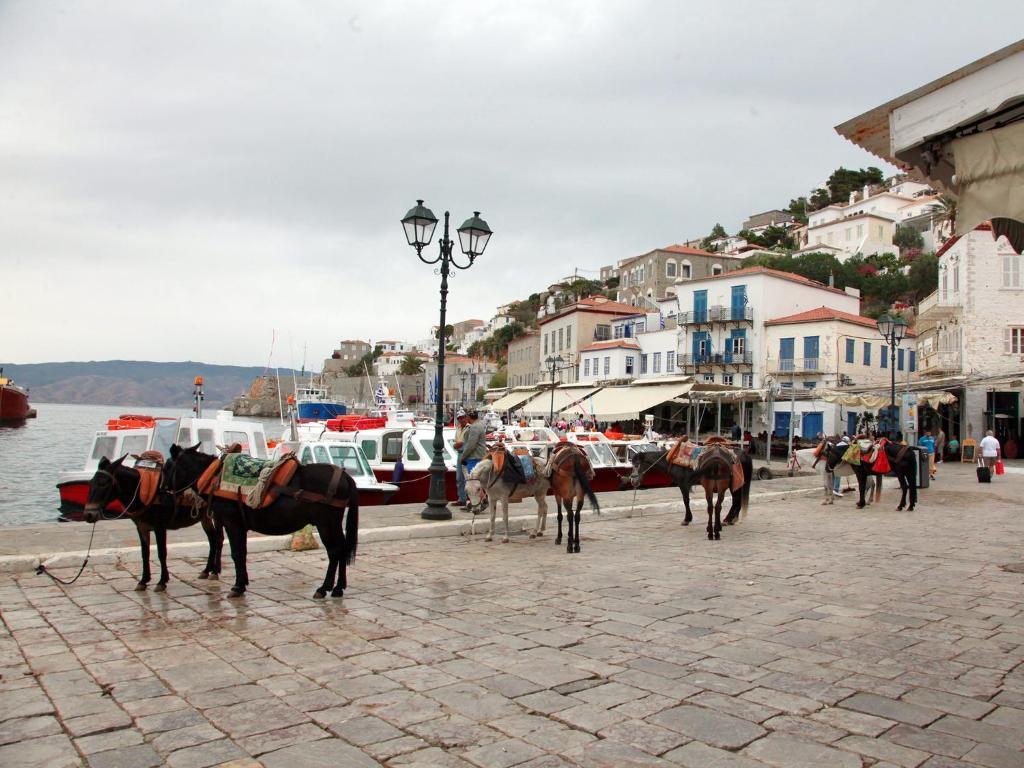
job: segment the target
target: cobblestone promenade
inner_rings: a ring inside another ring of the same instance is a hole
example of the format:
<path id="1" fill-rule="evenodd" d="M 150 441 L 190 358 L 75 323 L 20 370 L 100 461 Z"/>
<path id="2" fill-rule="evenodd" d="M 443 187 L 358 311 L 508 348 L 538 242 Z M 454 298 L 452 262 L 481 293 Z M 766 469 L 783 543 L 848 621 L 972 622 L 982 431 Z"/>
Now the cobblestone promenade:
<path id="1" fill-rule="evenodd" d="M 0 575 L 0 766 L 268 766 L 524 766 L 690 766 L 697 768 L 768 766 L 1024 767 L 1024 575 L 999 567 L 1024 560 L 1024 475 L 1010 474 L 979 487 L 969 466 L 945 467 L 915 513 L 896 513 L 891 481 L 880 506 L 857 513 L 849 497 L 823 508 L 817 495 L 760 502 L 718 542 L 706 541 L 700 502 L 694 526 L 682 529 L 677 509 L 646 511 L 643 517 L 584 522 L 581 554 L 518 535 L 505 545 L 455 537 L 366 544 L 350 572 L 350 590 L 341 600 L 311 600 L 324 566 L 323 552 L 253 554 L 250 592 L 240 602 L 224 598 L 229 583 L 193 581 L 199 561 L 172 560 L 173 579 L 166 593 L 134 593 L 137 570 L 99 564 L 66 590 L 35 574 Z"/>

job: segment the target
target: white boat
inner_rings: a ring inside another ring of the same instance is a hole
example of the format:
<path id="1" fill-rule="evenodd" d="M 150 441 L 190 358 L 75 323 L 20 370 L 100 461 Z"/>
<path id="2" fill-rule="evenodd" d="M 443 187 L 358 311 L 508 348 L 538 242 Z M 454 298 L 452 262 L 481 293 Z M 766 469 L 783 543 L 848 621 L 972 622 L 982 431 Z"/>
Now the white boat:
<path id="1" fill-rule="evenodd" d="M 333 440 L 284 440 L 275 445 L 270 457 L 276 459 L 288 453 L 295 453 L 301 464 L 321 463 L 334 465 L 343 469 L 354 479 L 359 490 L 359 506 L 370 506 L 387 504 L 398 490 L 399 486 L 378 480 L 368 462 L 360 447 L 356 444 Z"/>
<path id="2" fill-rule="evenodd" d="M 179 418 L 154 417 L 143 415 L 126 414 L 108 421 L 106 428 L 95 432 L 83 466 L 79 469 L 67 470 L 59 472 L 57 486 L 60 497 L 60 512 L 68 519 L 81 520 L 88 493 L 89 482 L 95 474 L 101 459 L 114 460 L 124 456 L 126 466 L 134 466 L 136 455 L 148 450 L 156 450 L 168 458 L 171 445 L 192 446 L 199 444 L 201 452 L 215 454 L 223 446 L 239 442 L 243 451 L 256 458 L 268 459 L 268 450 L 263 423 L 236 419 L 231 411 L 218 411 L 214 418 L 187 416 Z M 107 508 L 107 512 L 118 513 L 123 511 L 119 502 L 113 501 Z"/>

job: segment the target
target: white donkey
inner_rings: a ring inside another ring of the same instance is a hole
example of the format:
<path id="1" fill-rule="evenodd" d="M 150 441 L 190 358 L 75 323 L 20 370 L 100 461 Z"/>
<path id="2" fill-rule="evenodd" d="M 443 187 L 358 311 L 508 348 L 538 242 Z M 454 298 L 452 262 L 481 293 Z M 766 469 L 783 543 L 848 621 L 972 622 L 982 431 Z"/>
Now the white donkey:
<path id="1" fill-rule="evenodd" d="M 844 477 L 848 478 L 855 475 L 853 467 L 846 462 L 842 462 L 832 471 L 828 471 L 826 457 L 821 455 L 822 451 L 828 449 L 820 445 L 816 448 L 795 450 L 794 453 L 801 469 L 809 469 L 823 475 L 823 482 L 824 498 L 821 505 L 832 505 L 834 501 L 834 477 Z M 849 479 L 846 484 L 849 486 Z"/>
<path id="2" fill-rule="evenodd" d="M 549 479 L 543 475 L 545 463 L 537 457 L 532 457 L 534 476 L 528 483 L 509 485 L 497 474 L 491 459 L 483 459 L 475 467 L 467 479 L 466 486 L 467 497 L 470 502 L 470 512 L 482 511 L 484 499 L 487 499 L 490 516 L 490 524 L 485 541 L 491 541 L 494 533 L 497 508 L 498 502 L 502 504 L 505 533 L 502 543 L 509 543 L 509 520 L 508 505 L 510 501 L 517 502 L 531 495 L 537 501 L 537 517 L 534 529 L 530 534 L 530 539 L 543 535 L 546 523 L 547 509 L 546 498 L 550 485 Z"/>

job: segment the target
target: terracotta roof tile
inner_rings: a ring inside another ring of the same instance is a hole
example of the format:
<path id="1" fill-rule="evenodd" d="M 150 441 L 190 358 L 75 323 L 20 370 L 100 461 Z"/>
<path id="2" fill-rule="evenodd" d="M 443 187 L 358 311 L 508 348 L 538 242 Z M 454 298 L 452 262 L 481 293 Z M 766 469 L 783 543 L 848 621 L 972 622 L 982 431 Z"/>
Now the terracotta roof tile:
<path id="1" fill-rule="evenodd" d="M 724 279 L 753 274 L 766 274 L 844 295 L 848 295 L 845 291 L 824 284 L 797 274 L 774 269 L 762 266 L 752 266 L 743 268 L 729 272 L 688 281 L 684 281 L 686 285 L 691 285 L 708 280 Z"/>
<path id="2" fill-rule="evenodd" d="M 817 308 L 791 315 L 772 319 L 765 321 L 765 326 L 796 323 L 834 320 L 848 322 L 877 330 L 877 320 L 824 306 Z M 908 336 L 916 335 L 912 329 L 908 329 Z"/>

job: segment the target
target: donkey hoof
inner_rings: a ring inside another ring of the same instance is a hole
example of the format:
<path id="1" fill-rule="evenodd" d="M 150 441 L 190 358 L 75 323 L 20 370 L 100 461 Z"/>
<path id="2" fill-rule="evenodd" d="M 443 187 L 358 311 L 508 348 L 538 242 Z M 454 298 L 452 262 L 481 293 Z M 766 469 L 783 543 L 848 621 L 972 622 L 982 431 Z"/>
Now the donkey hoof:
<path id="1" fill-rule="evenodd" d="M 326 596 L 326 592 L 323 588 L 319 588 L 314 592 L 313 599 L 324 599 Z"/>
<path id="2" fill-rule="evenodd" d="M 710 532 L 708 532 L 707 537 L 708 535 L 708 540 L 714 540 L 714 534 Z"/>
<path id="3" fill-rule="evenodd" d="M 211 573 L 209 573 L 207 578 L 212 581 L 218 581 L 219 579 L 219 573 L 215 572 Z"/>
<path id="4" fill-rule="evenodd" d="M 166 583 L 158 583 L 154 588 L 155 593 L 156 592 L 161 592 L 165 591 L 167 586 Z"/>
<path id="5" fill-rule="evenodd" d="M 530 533 L 528 537 L 532 540 L 536 538 L 538 534 L 534 533 Z"/>
<path id="6" fill-rule="evenodd" d="M 859 502 L 855 505 L 857 509 L 861 509 L 865 508 L 866 504 L 864 503 Z"/>
<path id="7" fill-rule="evenodd" d="M 233 598 L 239 598 L 243 596 L 245 591 L 244 588 L 233 586 L 230 590 L 228 597 Z"/>
<path id="8" fill-rule="evenodd" d="M 203 571 L 196 577 L 201 580 L 206 580 L 210 578 L 210 574 L 206 571 Z"/>
<path id="9" fill-rule="evenodd" d="M 485 542 L 490 542 L 492 541 L 492 537 L 491 536 L 487 536 L 483 538 Z"/>
<path id="10" fill-rule="evenodd" d="M 721 537 L 720 538 L 720 533 L 716 532 L 714 535 L 714 540 L 718 541 Z"/>
<path id="11" fill-rule="evenodd" d="M 680 524 L 683 526 L 689 526 L 691 522 L 692 521 L 686 520 L 685 520 Z"/>
<path id="12" fill-rule="evenodd" d="M 147 582 L 139 582 L 133 590 L 137 592 L 142 592 L 147 590 L 147 586 L 148 586 Z"/>
<path id="13" fill-rule="evenodd" d="M 508 536 L 503 537 L 503 538 L 501 543 L 505 544 L 509 543 L 510 540 Z"/>
<path id="14" fill-rule="evenodd" d="M 579 544 L 575 544 L 573 549 L 574 553 L 578 553 L 580 552 L 580 548 Z"/>
<path id="15" fill-rule="evenodd" d="M 566 552 L 570 554 L 574 553 L 573 552 L 573 548 L 572 545 L 570 545 L 566 547 Z"/>
<path id="16" fill-rule="evenodd" d="M 331 598 L 339 598 L 344 596 L 344 589 L 339 587 L 335 587 L 331 592 Z"/>

